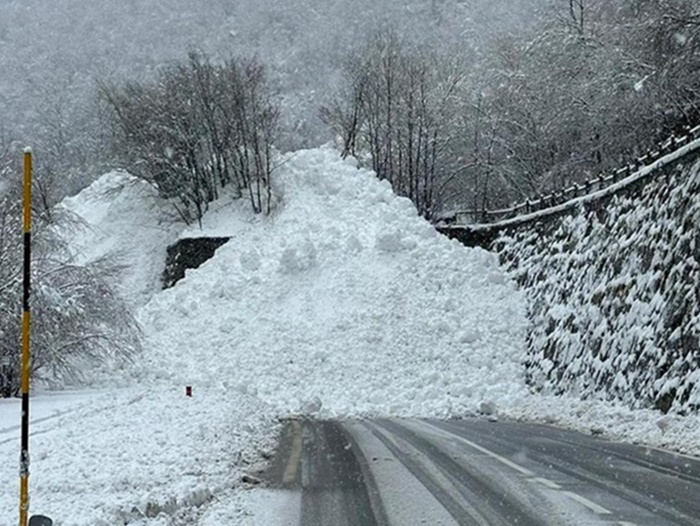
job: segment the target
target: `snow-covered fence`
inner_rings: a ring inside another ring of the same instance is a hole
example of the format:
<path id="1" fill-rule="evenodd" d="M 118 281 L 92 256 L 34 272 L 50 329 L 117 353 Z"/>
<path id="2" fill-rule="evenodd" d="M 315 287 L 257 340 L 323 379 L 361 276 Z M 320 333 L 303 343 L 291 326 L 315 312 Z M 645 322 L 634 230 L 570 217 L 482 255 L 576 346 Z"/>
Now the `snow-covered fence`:
<path id="1" fill-rule="evenodd" d="M 602 198 L 626 189 L 657 172 L 662 168 L 693 152 L 700 150 L 700 125 L 687 130 L 686 134 L 681 137 L 672 136 L 657 147 L 623 167 L 609 174 L 601 174 L 597 177 L 555 192 L 519 203 L 507 208 L 492 210 L 457 210 L 441 214 L 435 219 L 439 229 L 450 235 L 450 230 L 467 228 L 471 231 L 490 230 L 498 231 L 505 227 L 540 219 L 548 215 L 558 215 L 563 211 L 577 206 L 583 202 Z"/>

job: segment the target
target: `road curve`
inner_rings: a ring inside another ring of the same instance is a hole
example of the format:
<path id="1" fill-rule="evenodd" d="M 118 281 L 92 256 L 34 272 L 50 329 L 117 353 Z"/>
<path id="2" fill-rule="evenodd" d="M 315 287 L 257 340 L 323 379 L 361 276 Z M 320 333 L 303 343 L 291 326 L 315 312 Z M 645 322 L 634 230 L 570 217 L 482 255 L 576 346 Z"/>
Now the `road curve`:
<path id="1" fill-rule="evenodd" d="M 608 442 L 600 438 L 545 426 L 506 422 L 492 422 L 475 418 L 455 421 L 393 419 L 389 420 L 332 422 L 308 420 L 292 420 L 284 428 L 278 452 L 266 478 L 273 487 L 301 494 L 296 511 L 301 526 L 410 526 L 414 525 L 575 526 L 700 526 L 700 460 L 653 449 Z"/>

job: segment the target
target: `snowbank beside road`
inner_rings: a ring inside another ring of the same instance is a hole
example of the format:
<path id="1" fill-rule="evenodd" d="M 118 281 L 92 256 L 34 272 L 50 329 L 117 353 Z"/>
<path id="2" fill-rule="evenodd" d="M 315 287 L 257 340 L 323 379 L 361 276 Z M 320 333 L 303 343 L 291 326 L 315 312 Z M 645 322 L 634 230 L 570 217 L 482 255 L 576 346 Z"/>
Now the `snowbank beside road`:
<path id="1" fill-rule="evenodd" d="M 84 392 L 80 398 L 74 392 L 59 406 L 46 397 L 39 397 L 33 405 L 37 418 L 33 424 L 31 446 L 32 470 L 30 478 L 31 512 L 51 515 L 59 526 L 110 526 L 116 524 L 164 526 L 180 519 L 180 524 L 195 524 L 199 506 L 215 500 L 239 483 L 243 470 L 259 459 L 261 450 L 271 450 L 277 424 L 271 418 L 269 409 L 254 398 L 219 388 L 198 388 L 192 398 L 187 398 L 181 386 L 160 384 L 156 386 L 133 387 L 109 392 Z M 18 483 L 19 430 L 12 426 L 5 428 L 7 416 L 13 415 L 12 423 L 19 423 L 18 401 L 5 401 L 0 406 L 0 471 L 0 526 L 15 524 Z M 234 507 L 232 514 L 241 512 Z"/>

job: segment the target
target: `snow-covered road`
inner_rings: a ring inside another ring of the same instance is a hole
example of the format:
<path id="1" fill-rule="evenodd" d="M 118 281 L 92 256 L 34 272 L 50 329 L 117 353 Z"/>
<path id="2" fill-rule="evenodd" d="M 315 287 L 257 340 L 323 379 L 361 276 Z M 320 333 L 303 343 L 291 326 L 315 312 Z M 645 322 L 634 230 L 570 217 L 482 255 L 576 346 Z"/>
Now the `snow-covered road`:
<path id="1" fill-rule="evenodd" d="M 696 496 L 700 490 L 700 460 L 627 444 L 612 443 L 595 437 L 549 427 L 516 423 L 497 423 L 475 418 L 458 421 L 396 420 L 332 422 L 326 421 L 291 421 L 283 434 L 278 456 L 268 476 L 274 486 L 287 491 L 286 510 L 273 526 L 378 525 L 507 525 L 536 526 L 557 525 L 662 526 L 699 524 L 700 506 Z"/>

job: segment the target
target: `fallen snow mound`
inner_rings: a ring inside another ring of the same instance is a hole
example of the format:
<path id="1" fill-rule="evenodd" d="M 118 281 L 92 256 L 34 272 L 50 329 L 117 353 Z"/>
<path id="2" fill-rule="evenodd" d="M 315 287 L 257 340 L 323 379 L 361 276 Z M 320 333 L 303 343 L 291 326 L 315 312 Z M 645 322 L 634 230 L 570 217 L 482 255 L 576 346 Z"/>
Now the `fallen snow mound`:
<path id="1" fill-rule="evenodd" d="M 521 366 L 526 330 L 524 298 L 498 268 L 495 256 L 483 250 L 466 248 L 437 234 L 430 224 L 418 216 L 410 200 L 396 196 L 388 183 L 342 159 L 330 148 L 297 152 L 285 158 L 277 172 L 281 202 L 271 218 L 252 220 L 244 201 L 217 208 L 216 235 L 226 233 L 233 238 L 210 260 L 171 289 L 158 293 L 139 313 L 147 336 L 145 366 L 135 373 L 143 379 L 161 379 L 181 385 L 219 385 L 259 397 L 283 414 L 302 413 L 326 417 L 385 415 L 404 416 L 447 416 L 468 413 L 484 402 L 495 407 L 508 406 L 525 392 Z"/>
<path id="2" fill-rule="evenodd" d="M 77 230 L 64 233 L 78 263 L 86 264 L 105 257 L 111 257 L 114 263 L 123 267 L 119 275 L 121 279 L 116 284 L 119 293 L 131 305 L 135 307 L 144 305 L 160 287 L 160 276 L 163 270 L 167 246 L 175 240 L 182 226 L 172 221 L 167 202 L 159 198 L 156 188 L 146 182 L 124 172 L 117 171 L 106 174 L 75 196 L 64 199 L 60 205 L 78 217 L 83 224 Z"/>

